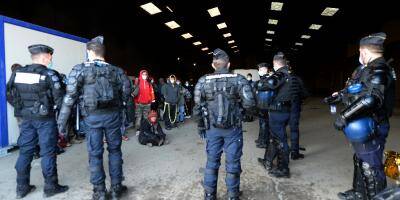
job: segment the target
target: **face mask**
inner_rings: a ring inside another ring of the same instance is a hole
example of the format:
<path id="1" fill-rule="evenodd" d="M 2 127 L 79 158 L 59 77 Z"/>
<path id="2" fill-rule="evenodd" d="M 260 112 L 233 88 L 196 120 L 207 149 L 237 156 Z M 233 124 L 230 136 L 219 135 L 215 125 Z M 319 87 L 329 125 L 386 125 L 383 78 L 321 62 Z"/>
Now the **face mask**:
<path id="1" fill-rule="evenodd" d="M 247 77 L 247 80 L 250 81 L 253 79 L 251 77 Z"/>
<path id="2" fill-rule="evenodd" d="M 147 76 L 146 75 L 142 75 L 142 79 L 145 80 L 147 80 Z"/>
<path id="3" fill-rule="evenodd" d="M 266 72 L 262 70 L 259 70 L 258 73 L 261 77 L 262 76 L 266 75 Z"/>
<path id="4" fill-rule="evenodd" d="M 173 85 L 175 82 L 175 80 L 170 80 L 170 81 Z"/>
<path id="5" fill-rule="evenodd" d="M 47 68 L 51 69 L 53 66 L 53 62 L 51 60 L 47 66 Z"/>
<path id="6" fill-rule="evenodd" d="M 185 86 L 189 86 L 189 83 L 185 83 Z"/>

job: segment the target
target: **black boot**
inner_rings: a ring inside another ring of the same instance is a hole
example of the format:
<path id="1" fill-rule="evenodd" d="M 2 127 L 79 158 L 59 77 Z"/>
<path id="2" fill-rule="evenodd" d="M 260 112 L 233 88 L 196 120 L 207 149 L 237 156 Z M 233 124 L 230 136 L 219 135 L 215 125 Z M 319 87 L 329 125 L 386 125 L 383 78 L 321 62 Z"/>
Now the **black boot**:
<path id="1" fill-rule="evenodd" d="M 93 190 L 92 200 L 106 200 L 106 188 L 104 184 L 99 184 L 101 185 L 94 185 Z"/>
<path id="2" fill-rule="evenodd" d="M 116 184 L 111 187 L 111 199 L 114 200 L 118 200 L 127 190 L 128 189 L 127 186 L 120 184 Z"/>
<path id="3" fill-rule="evenodd" d="M 378 177 L 378 170 L 371 167 L 371 165 L 365 162 L 361 162 L 360 167 L 361 165 L 361 170 L 363 178 L 365 184 L 366 194 L 366 199 L 370 200 L 379 193 L 385 189 L 387 185 L 386 180 L 387 179 L 381 180 Z"/>
<path id="4" fill-rule="evenodd" d="M 259 148 L 267 148 L 268 147 L 266 143 L 265 142 L 261 142 L 257 144 L 256 147 Z"/>
<path id="5" fill-rule="evenodd" d="M 33 185 L 17 185 L 16 194 L 16 199 L 21 199 L 28 195 L 28 194 L 36 189 L 37 188 Z"/>
<path id="6" fill-rule="evenodd" d="M 204 200 L 216 200 L 216 193 L 215 192 L 213 193 L 209 193 L 205 191 L 204 198 Z"/>
<path id="7" fill-rule="evenodd" d="M 278 148 L 277 161 L 277 168 L 273 169 L 270 173 L 273 177 L 278 178 L 290 178 L 290 173 L 288 165 L 289 165 L 289 154 L 283 150 L 283 146 L 281 143 Z"/>
<path id="8" fill-rule="evenodd" d="M 68 186 L 59 185 L 58 183 L 55 184 L 47 186 L 45 186 L 44 191 L 44 196 L 47 198 L 53 196 L 57 194 L 66 192 L 69 188 Z"/>
<path id="9" fill-rule="evenodd" d="M 305 156 L 303 156 L 305 155 L 298 152 L 294 152 L 293 150 L 290 155 L 292 160 L 295 160 L 304 159 Z"/>
<path id="10" fill-rule="evenodd" d="M 353 160 L 354 169 L 353 174 L 353 188 L 348 190 L 347 191 L 338 193 L 338 198 L 342 200 L 363 200 L 365 195 L 365 189 L 364 183 L 361 172 L 360 166 L 360 162 L 356 155 L 354 153 Z"/>

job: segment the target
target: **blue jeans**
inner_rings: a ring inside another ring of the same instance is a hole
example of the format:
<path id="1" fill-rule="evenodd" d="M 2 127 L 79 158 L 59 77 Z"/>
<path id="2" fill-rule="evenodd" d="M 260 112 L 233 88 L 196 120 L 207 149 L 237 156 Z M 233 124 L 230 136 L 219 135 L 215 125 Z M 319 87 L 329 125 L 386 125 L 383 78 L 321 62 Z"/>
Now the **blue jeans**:
<path id="1" fill-rule="evenodd" d="M 301 101 L 293 101 L 291 107 L 290 118 L 289 123 L 291 135 L 290 133 L 291 148 L 291 151 L 294 152 L 298 153 L 299 151 L 299 124 L 301 109 Z"/>
<path id="2" fill-rule="evenodd" d="M 384 174 L 383 157 L 384 150 L 386 141 L 390 127 L 389 123 L 385 122 L 378 125 L 376 129 L 377 133 L 375 138 L 364 143 L 352 143 L 353 148 L 358 158 L 364 162 L 368 163 L 371 167 L 373 169 L 377 172 L 377 177 L 382 181 L 386 181 L 386 175 Z"/>
<path id="3" fill-rule="evenodd" d="M 228 196 L 236 197 L 239 193 L 240 182 L 241 164 L 240 162 L 242 154 L 243 142 L 243 135 L 242 130 L 238 128 L 226 129 L 219 129 L 212 127 L 206 133 L 206 144 L 207 160 L 204 178 L 204 188 L 207 193 L 215 193 L 217 190 L 218 170 L 219 170 L 221 158 L 222 153 L 225 152 L 226 162 L 226 171 L 227 175 L 225 180 L 228 191 Z"/>
<path id="4" fill-rule="evenodd" d="M 104 184 L 105 178 L 105 174 L 103 164 L 103 154 L 104 150 L 103 143 L 104 136 L 107 142 L 107 147 L 109 159 L 109 172 L 111 179 L 111 184 L 113 185 L 120 184 L 123 179 L 123 173 L 122 166 L 123 162 L 122 158 L 121 145 L 122 138 L 121 131 L 121 114 L 118 112 L 111 112 L 111 113 L 91 115 L 84 119 L 87 126 L 87 131 L 86 135 L 87 143 L 87 147 L 89 155 L 89 165 L 91 174 L 90 177 L 90 182 L 94 185 L 99 185 Z"/>
<path id="5" fill-rule="evenodd" d="M 179 106 L 179 110 L 178 119 L 179 122 L 183 122 L 185 119 L 185 106 L 183 105 L 181 106 Z"/>
<path id="6" fill-rule="evenodd" d="M 58 135 L 56 126 L 56 122 L 54 119 L 38 120 L 33 120 L 23 119 L 20 125 L 20 135 L 17 142 L 20 150 L 19 152 L 19 156 L 16 163 L 15 168 L 17 172 L 17 185 L 28 185 L 30 182 L 30 177 L 31 163 L 38 143 L 40 147 L 40 151 L 42 172 L 45 180 L 45 183 L 50 185 L 54 184 L 57 179 L 57 166 L 56 162 L 57 158 L 56 155 Z"/>

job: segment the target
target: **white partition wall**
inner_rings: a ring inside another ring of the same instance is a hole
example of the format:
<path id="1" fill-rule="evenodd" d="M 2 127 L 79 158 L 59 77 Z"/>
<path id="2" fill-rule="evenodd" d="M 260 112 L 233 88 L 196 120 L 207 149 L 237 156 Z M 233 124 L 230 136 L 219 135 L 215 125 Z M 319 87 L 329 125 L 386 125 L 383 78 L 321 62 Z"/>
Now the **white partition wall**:
<path id="1" fill-rule="evenodd" d="M 53 68 L 59 72 L 68 75 L 72 67 L 77 64 L 83 62 L 86 58 L 86 48 L 85 43 L 89 40 L 54 30 L 10 18 L 6 17 L 0 15 L 0 100 L 0 148 L 16 144 L 19 132 L 16 120 L 13 114 L 14 112 L 12 106 L 6 102 L 6 84 L 11 74 L 11 64 L 18 63 L 22 65 L 30 64 L 31 60 L 27 47 L 33 44 L 44 44 L 50 46 L 54 49 L 53 60 Z"/>

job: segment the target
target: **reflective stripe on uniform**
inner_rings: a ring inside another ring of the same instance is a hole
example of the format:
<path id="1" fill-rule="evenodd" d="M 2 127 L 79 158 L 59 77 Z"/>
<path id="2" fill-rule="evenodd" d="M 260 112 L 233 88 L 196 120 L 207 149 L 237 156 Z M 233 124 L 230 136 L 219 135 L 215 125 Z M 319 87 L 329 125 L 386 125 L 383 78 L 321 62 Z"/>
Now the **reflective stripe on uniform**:
<path id="1" fill-rule="evenodd" d="M 39 83 L 39 81 L 44 79 L 47 77 L 43 76 L 43 77 L 39 74 L 29 73 L 17 72 L 16 74 L 14 83 L 31 84 L 35 84 Z"/>

